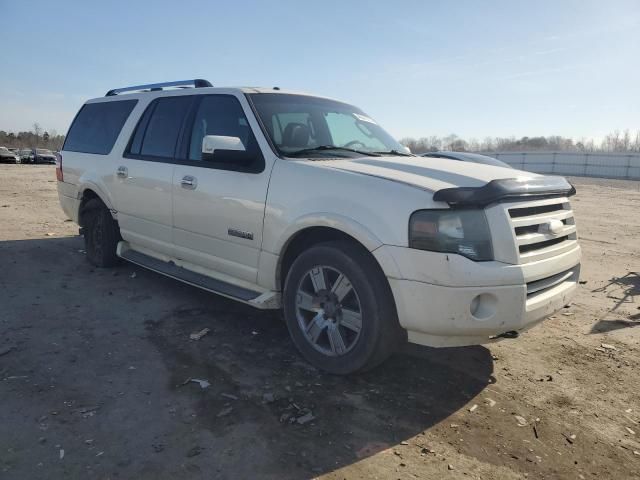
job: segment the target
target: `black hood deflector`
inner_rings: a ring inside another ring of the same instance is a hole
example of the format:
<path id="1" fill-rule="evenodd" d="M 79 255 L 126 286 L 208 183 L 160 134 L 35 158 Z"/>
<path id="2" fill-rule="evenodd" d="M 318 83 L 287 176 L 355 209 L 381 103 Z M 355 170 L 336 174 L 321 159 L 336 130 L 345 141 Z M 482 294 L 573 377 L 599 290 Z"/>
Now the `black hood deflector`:
<path id="1" fill-rule="evenodd" d="M 564 177 L 554 176 L 543 176 L 521 180 L 516 178 L 493 180 L 481 187 L 457 187 L 438 190 L 433 197 L 433 201 L 440 201 L 448 203 L 452 207 L 483 207 L 493 203 L 522 199 L 545 198 L 574 195 L 577 191 Z"/>

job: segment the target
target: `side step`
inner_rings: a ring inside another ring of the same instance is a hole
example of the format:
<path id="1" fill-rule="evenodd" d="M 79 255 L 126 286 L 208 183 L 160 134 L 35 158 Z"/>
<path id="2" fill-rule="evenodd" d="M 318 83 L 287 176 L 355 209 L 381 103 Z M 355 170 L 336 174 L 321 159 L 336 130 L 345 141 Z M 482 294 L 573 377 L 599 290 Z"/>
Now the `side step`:
<path id="1" fill-rule="evenodd" d="M 206 290 L 249 303 L 261 296 L 261 292 L 251 290 L 197 273 L 176 265 L 172 262 L 165 262 L 131 249 L 126 249 L 119 254 L 121 258 L 145 268 Z"/>

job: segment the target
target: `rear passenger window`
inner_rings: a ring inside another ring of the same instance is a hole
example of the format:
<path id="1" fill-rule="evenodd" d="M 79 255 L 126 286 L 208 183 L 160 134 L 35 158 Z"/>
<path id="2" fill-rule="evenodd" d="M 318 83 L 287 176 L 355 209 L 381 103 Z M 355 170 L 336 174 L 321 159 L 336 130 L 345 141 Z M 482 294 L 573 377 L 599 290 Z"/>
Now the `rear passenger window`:
<path id="1" fill-rule="evenodd" d="M 191 97 L 178 96 L 180 97 L 169 97 L 156 100 L 148 122 L 145 129 L 144 121 L 138 125 L 138 130 L 144 127 L 144 132 L 136 132 L 133 139 L 131 153 L 138 154 L 132 149 L 137 146 L 138 133 L 142 134 L 141 144 L 139 154 L 143 156 L 148 156 L 169 158 L 173 158 L 180 129 L 185 115 L 191 103 Z"/>
<path id="2" fill-rule="evenodd" d="M 85 104 L 81 109 L 70 128 L 63 147 L 63 151 L 68 151 L 106 155 L 110 153 L 123 126 L 138 100 L 124 100 L 122 101 L 113 101 Z"/>

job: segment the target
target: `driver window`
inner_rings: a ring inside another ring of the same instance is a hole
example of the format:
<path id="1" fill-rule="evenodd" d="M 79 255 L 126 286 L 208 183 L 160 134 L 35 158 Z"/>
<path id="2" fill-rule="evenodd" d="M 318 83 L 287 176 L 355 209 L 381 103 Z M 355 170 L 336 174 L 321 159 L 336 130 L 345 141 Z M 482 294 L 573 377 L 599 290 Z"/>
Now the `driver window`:
<path id="1" fill-rule="evenodd" d="M 196 113 L 192 130 L 188 159 L 198 161 L 202 160 L 202 142 L 205 135 L 212 135 L 239 137 L 248 153 L 254 152 L 258 156 L 258 146 L 241 106 L 236 98 L 226 95 L 209 95 L 203 97 Z"/>

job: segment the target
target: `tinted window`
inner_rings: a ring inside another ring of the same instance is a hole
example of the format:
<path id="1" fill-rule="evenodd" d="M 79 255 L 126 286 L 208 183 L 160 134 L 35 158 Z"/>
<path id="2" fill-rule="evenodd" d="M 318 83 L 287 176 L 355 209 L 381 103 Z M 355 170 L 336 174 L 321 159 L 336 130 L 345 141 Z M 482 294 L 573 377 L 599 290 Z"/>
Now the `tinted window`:
<path id="1" fill-rule="evenodd" d="M 202 160 L 202 148 L 203 138 L 208 135 L 235 137 L 239 138 L 246 150 L 246 153 L 229 152 L 216 159 L 222 162 L 232 163 L 236 160 L 246 164 L 248 160 L 261 158 L 258 145 L 239 102 L 235 97 L 226 95 L 212 95 L 203 97 L 199 105 L 195 116 L 190 140 L 189 159 L 198 161 Z"/>
<path id="2" fill-rule="evenodd" d="M 76 117 L 70 129 L 62 150 L 105 155 L 109 154 L 125 122 L 138 100 L 123 100 L 89 104 L 85 104 Z"/>
<path id="3" fill-rule="evenodd" d="M 191 102 L 191 97 L 169 97 L 156 100 L 149 121 L 143 134 L 142 145 L 140 151 L 140 155 L 158 157 L 173 158 L 177 140 L 184 116 Z M 145 122 L 140 122 L 138 129 L 143 128 Z M 133 142 L 132 147 L 134 146 L 138 132 L 136 132 Z"/>

